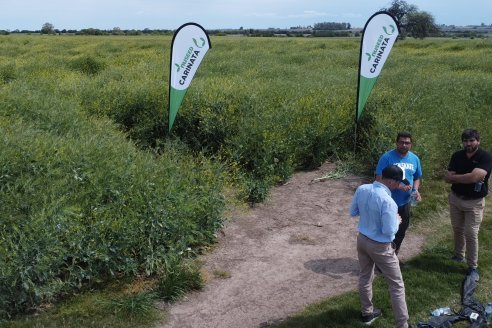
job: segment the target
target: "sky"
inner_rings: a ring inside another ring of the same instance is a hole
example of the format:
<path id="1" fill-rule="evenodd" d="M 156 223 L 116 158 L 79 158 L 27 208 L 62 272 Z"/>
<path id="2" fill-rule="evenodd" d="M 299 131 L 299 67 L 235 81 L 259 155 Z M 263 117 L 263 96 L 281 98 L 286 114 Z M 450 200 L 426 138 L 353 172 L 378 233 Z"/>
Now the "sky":
<path id="1" fill-rule="evenodd" d="M 206 29 L 271 28 L 287 28 L 295 26 L 312 26 L 316 23 L 329 22 L 350 23 L 352 27 L 363 27 L 368 18 L 375 12 L 390 5 L 391 0 L 237 0 L 59 0 L 0 0 L 0 30 L 40 30 L 44 23 L 52 23 L 57 30 L 72 29 L 78 30 L 86 28 L 111 29 L 118 27 L 122 29 L 176 29 L 184 23 L 193 22 L 200 24 Z M 464 26 L 469 25 L 492 24 L 492 0 L 470 0 L 466 1 L 450 0 L 407 0 L 408 4 L 416 5 L 420 11 L 425 11 L 433 15 L 437 24 Z"/>

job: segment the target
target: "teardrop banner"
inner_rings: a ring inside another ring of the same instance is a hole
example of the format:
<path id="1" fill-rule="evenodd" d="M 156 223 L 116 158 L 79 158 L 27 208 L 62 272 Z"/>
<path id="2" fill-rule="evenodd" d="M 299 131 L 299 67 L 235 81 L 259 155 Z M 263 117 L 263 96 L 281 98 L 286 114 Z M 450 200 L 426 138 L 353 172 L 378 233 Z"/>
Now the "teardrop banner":
<path id="1" fill-rule="evenodd" d="M 358 84 L 357 91 L 356 122 L 360 119 L 363 109 L 372 90 L 385 63 L 399 34 L 399 27 L 394 17 L 389 13 L 384 11 L 380 11 L 371 16 L 366 23 L 363 32 L 360 50 Z"/>
<path id="2" fill-rule="evenodd" d="M 211 47 L 210 38 L 204 28 L 198 24 L 194 23 L 186 23 L 181 26 L 175 31 L 172 42 L 171 49 L 169 83 L 169 133 L 171 130 L 177 114 L 187 90 L 190 85 L 193 78 L 207 52 Z"/>

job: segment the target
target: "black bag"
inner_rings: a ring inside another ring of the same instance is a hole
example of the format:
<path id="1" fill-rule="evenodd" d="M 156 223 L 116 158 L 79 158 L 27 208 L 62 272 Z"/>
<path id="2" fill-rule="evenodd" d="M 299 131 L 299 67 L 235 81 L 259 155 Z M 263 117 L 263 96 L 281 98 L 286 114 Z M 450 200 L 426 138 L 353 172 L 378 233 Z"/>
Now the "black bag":
<path id="1" fill-rule="evenodd" d="M 476 301 L 473 295 L 476 288 L 476 285 L 479 280 L 479 275 L 477 271 L 473 271 L 466 276 L 462 284 L 461 300 L 462 306 L 461 310 L 455 315 L 432 317 L 425 323 L 420 322 L 417 327 L 446 328 L 450 328 L 454 323 L 459 321 L 470 320 L 470 316 L 473 313 L 477 313 L 478 317 L 473 321 L 469 327 L 474 328 L 481 328 L 487 325 L 485 317 L 485 310 L 482 304 Z"/>

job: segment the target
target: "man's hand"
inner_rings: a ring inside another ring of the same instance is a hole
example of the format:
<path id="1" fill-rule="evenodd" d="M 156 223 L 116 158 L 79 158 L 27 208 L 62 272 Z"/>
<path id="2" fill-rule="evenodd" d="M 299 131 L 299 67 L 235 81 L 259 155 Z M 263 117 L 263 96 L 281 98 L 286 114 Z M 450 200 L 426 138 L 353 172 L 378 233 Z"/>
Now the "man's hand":
<path id="1" fill-rule="evenodd" d="M 401 216 L 398 214 L 397 215 L 397 219 L 399 224 L 401 224 L 402 220 Z"/>
<path id="2" fill-rule="evenodd" d="M 411 188 L 412 190 L 412 186 L 410 185 L 399 185 L 399 188 L 398 189 L 403 191 L 406 192 L 410 190 Z"/>
<path id="3" fill-rule="evenodd" d="M 453 180 L 453 176 L 457 173 L 454 171 L 446 171 L 444 178 L 445 182 L 449 183 L 453 183 L 454 182 Z"/>

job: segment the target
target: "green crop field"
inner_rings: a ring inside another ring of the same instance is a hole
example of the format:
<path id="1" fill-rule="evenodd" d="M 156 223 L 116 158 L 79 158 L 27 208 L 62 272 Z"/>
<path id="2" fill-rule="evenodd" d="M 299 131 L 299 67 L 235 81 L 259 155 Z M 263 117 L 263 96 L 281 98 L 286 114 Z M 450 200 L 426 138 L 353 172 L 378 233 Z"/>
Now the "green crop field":
<path id="1" fill-rule="evenodd" d="M 225 206 L 224 191 L 234 190 L 235 198 L 252 203 L 264 200 L 273 185 L 287 180 L 296 170 L 316 167 L 327 160 L 347 162 L 360 173 L 371 174 L 380 154 L 393 146 L 397 131 L 410 130 L 416 141 L 413 150 L 421 156 L 424 171 L 423 191 L 432 186 L 433 194 L 423 211 L 434 210 L 444 203 L 445 186 L 438 182 L 452 152 L 460 148 L 460 134 L 465 127 L 476 127 L 482 134 L 482 147 L 492 151 L 491 109 L 492 99 L 492 39 L 405 39 L 397 42 L 369 99 L 360 122 L 354 123 L 360 39 L 356 38 L 275 38 L 211 37 L 212 46 L 189 88 L 170 135 L 167 131 L 167 118 L 170 36 L 105 36 L 99 37 L 69 36 L 9 35 L 0 37 L 0 130 L 1 134 L 0 183 L 1 206 L 0 227 L 0 317 L 8 318 L 116 278 L 141 275 L 169 277 L 170 268 L 202 251 L 203 247 L 214 242 L 217 229 L 221 226 Z"/>

